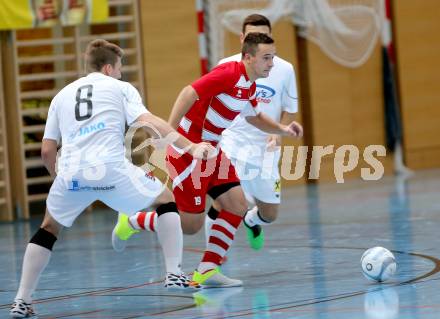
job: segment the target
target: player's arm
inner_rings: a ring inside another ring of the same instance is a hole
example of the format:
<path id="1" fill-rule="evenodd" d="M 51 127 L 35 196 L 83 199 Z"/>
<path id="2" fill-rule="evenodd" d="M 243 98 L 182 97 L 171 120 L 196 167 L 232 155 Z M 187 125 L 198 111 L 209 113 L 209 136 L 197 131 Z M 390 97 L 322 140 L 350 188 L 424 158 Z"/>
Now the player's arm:
<path id="1" fill-rule="evenodd" d="M 55 96 L 50 105 L 46 122 L 43 138 L 42 140 L 41 155 L 43 162 L 46 168 L 49 172 L 52 177 L 56 177 L 56 162 L 58 146 L 61 140 L 61 132 L 59 126 L 59 122 L 57 112 L 56 113 L 58 96 L 59 95 Z"/>
<path id="2" fill-rule="evenodd" d="M 48 139 L 43 139 L 42 142 L 41 155 L 44 165 L 49 172 L 52 177 L 56 177 L 56 171 L 55 169 L 57 153 L 58 146 L 56 140 Z"/>
<path id="3" fill-rule="evenodd" d="M 123 91 L 123 103 L 128 125 L 133 125 L 144 128 L 153 138 L 157 139 L 157 145 L 165 144 L 164 145 L 172 144 L 198 158 L 207 158 L 213 155 L 215 149 L 209 144 L 205 143 L 193 144 L 193 143 L 175 131 L 167 122 L 151 113 L 146 110 L 139 93 L 131 84 L 127 83 L 120 84 Z"/>
<path id="4" fill-rule="evenodd" d="M 176 100 L 173 106 L 168 122 L 172 128 L 177 129 L 182 118 L 189 110 L 194 103 L 199 98 L 197 93 L 194 88 L 190 84 L 181 91 Z"/>
<path id="5" fill-rule="evenodd" d="M 293 122 L 295 118 L 295 113 L 285 112 L 287 111 L 282 111 L 280 122 L 281 124 L 286 125 L 287 125 Z M 268 139 L 268 147 L 273 147 L 280 146 L 281 144 L 281 135 L 275 134 L 271 134 Z"/>
<path id="6" fill-rule="evenodd" d="M 282 111 L 280 121 L 281 124 L 285 125 L 289 125 L 292 123 L 296 123 L 300 131 L 302 136 L 302 127 L 298 123 L 294 122 L 295 114 L 298 109 L 298 97 L 296 81 L 296 77 L 293 66 L 289 64 L 286 76 L 286 78 L 283 82 L 283 87 L 281 107 Z M 281 135 L 271 135 L 268 140 L 269 147 L 274 146 L 281 146 Z"/>
<path id="7" fill-rule="evenodd" d="M 280 123 L 284 125 L 289 125 L 292 123 L 296 123 L 296 124 L 301 132 L 300 137 L 303 133 L 303 129 L 301 125 L 295 122 L 294 122 L 296 113 L 298 112 L 298 96 L 296 80 L 296 75 L 292 64 L 289 63 L 286 67 L 286 77 L 283 81 L 283 89 L 281 97 L 281 108 L 282 112 L 281 114 Z M 276 139 L 276 145 L 281 145 L 281 137 L 278 135 Z"/>
<path id="8" fill-rule="evenodd" d="M 285 112 L 287 111 L 282 111 L 280 122 L 282 124 L 287 125 L 294 121 L 295 119 L 295 113 Z"/>
<path id="9" fill-rule="evenodd" d="M 294 121 L 287 125 L 282 124 L 277 122 L 273 120 L 268 116 L 261 112 L 254 116 L 246 116 L 246 120 L 251 124 L 263 131 L 272 134 L 277 134 L 285 136 L 298 137 L 302 136 L 302 128 L 299 124 Z"/>
<path id="10" fill-rule="evenodd" d="M 178 148 L 188 152 L 188 153 L 197 158 L 203 158 L 205 159 L 211 157 L 215 152 L 215 148 L 208 143 L 203 142 L 197 144 L 193 143 L 189 140 L 174 130 L 167 122 L 151 113 L 143 113 L 137 118 L 136 123 L 141 125 L 145 130 L 155 138 L 159 138 L 163 140 L 157 143 L 165 142 L 165 144 L 172 144 Z M 161 136 L 155 136 L 158 132 Z"/>
<path id="11" fill-rule="evenodd" d="M 226 63 L 221 66 L 216 67 L 214 69 L 183 89 L 178 96 L 173 106 L 168 122 L 176 130 L 182 118 L 190 109 L 193 104 L 199 99 L 211 98 L 230 89 L 236 82 L 236 75 L 233 70 L 233 63 Z"/>

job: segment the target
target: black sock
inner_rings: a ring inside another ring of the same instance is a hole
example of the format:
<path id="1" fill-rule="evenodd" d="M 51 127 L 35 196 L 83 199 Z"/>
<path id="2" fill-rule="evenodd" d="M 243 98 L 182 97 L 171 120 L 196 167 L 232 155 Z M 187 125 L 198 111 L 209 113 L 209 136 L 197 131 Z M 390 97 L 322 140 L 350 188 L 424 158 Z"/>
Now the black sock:
<path id="1" fill-rule="evenodd" d="M 211 206 L 207 214 L 208 215 L 210 219 L 215 220 L 218 216 L 220 212 L 216 210 L 213 206 Z"/>

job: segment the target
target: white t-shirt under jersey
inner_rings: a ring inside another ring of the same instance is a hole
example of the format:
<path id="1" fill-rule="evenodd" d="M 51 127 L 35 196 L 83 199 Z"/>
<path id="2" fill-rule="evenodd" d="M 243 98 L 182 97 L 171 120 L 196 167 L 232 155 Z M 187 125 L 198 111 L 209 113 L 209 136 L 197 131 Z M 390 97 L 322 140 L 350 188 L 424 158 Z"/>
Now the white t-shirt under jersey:
<path id="1" fill-rule="evenodd" d="M 69 171 L 91 167 L 107 163 L 124 161 L 125 156 L 124 141 L 124 136 L 126 124 L 131 125 L 142 113 L 148 113 L 137 90 L 129 83 L 118 80 L 98 72 L 94 72 L 73 82 L 62 89 L 53 99 L 50 106 L 43 139 L 52 139 L 58 142 L 62 141 L 61 155 L 58 159 L 58 171 Z"/>
<path id="2" fill-rule="evenodd" d="M 260 110 L 279 123 L 283 111 L 290 113 L 296 113 L 298 110 L 298 98 L 295 73 L 292 64 L 276 56 L 274 58 L 274 65 L 267 78 L 261 78 L 256 80 L 256 95 Z M 231 158 L 238 159 L 259 166 L 261 165 L 266 147 L 269 134 L 260 130 L 247 122 L 244 117 L 237 117 L 229 128 L 223 131 L 220 145 L 223 151 Z M 221 60 L 218 64 L 231 61 L 241 61 L 241 53 Z"/>

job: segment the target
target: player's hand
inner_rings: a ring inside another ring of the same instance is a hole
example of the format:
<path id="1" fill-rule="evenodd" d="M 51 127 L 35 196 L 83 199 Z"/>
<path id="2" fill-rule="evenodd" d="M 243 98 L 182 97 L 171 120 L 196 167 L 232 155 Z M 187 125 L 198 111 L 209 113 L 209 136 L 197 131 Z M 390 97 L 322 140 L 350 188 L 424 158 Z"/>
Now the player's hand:
<path id="1" fill-rule="evenodd" d="M 270 152 L 272 152 L 276 151 L 280 148 L 281 144 L 281 136 L 279 135 L 270 135 L 267 140 L 266 150 Z"/>
<path id="2" fill-rule="evenodd" d="M 205 142 L 203 142 L 196 144 L 192 144 L 189 150 L 189 152 L 194 158 L 198 159 L 202 159 L 206 160 L 214 157 L 217 156 L 218 152 L 217 148 L 216 148 L 209 143 Z"/>
<path id="3" fill-rule="evenodd" d="M 299 138 L 303 136 L 303 130 L 302 126 L 298 123 L 294 121 L 289 124 L 290 125 L 285 125 L 283 128 L 283 135 L 293 137 L 297 137 Z"/>

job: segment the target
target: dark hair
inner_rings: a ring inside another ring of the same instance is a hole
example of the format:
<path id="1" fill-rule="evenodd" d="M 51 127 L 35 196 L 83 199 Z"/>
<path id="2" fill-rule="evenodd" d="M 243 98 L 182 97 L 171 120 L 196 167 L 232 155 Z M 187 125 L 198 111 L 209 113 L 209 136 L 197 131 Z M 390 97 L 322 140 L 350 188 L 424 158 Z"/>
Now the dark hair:
<path id="1" fill-rule="evenodd" d="M 115 66 L 119 56 L 121 59 L 123 55 L 123 50 L 118 46 L 105 40 L 101 39 L 97 39 L 90 42 L 87 47 L 86 52 L 86 65 L 88 71 L 100 71 L 104 65 L 109 64 Z"/>
<path id="2" fill-rule="evenodd" d="M 245 37 L 242 47 L 242 58 L 247 53 L 253 56 L 255 56 L 256 52 L 257 52 L 258 44 L 273 44 L 274 40 L 268 35 L 264 33 L 252 32 Z"/>
<path id="3" fill-rule="evenodd" d="M 268 27 L 270 32 L 272 31 L 271 24 L 269 20 L 269 19 L 262 15 L 258 14 L 251 14 L 244 19 L 242 26 L 242 32 L 244 35 L 246 28 L 247 25 L 256 26 L 266 26 Z"/>

